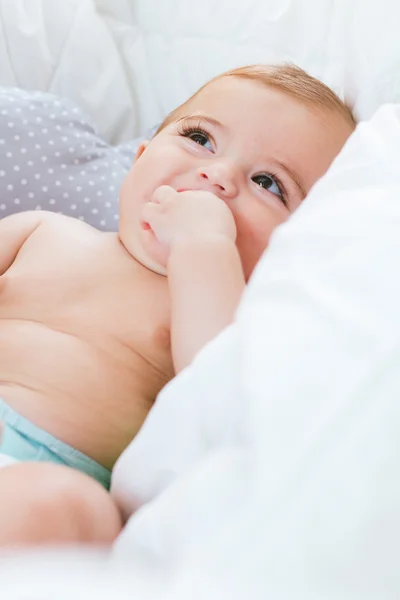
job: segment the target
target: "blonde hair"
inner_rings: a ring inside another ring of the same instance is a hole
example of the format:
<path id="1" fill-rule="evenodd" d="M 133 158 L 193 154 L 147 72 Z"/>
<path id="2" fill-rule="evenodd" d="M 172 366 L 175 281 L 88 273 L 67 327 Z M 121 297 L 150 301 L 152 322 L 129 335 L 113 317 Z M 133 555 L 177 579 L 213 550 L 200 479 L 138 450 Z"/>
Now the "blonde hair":
<path id="1" fill-rule="evenodd" d="M 181 115 L 182 111 L 202 90 L 215 81 L 225 77 L 236 77 L 259 82 L 264 85 L 281 91 L 312 107 L 335 114 L 341 117 L 354 129 L 356 123 L 351 111 L 329 87 L 297 66 L 291 63 L 279 65 L 250 65 L 227 71 L 211 79 L 198 90 L 186 101 L 171 112 L 167 116 L 158 128 L 155 134 L 156 135 Z"/>

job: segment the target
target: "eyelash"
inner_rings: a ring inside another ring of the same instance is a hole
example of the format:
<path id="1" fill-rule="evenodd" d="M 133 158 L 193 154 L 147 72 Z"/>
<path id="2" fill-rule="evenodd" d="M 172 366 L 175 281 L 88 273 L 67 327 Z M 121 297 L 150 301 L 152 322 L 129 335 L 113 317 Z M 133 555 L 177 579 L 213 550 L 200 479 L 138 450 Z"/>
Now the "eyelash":
<path id="1" fill-rule="evenodd" d="M 282 202 L 286 208 L 289 208 L 289 204 L 287 198 L 287 194 L 286 189 L 282 181 L 278 175 L 272 172 L 268 172 L 270 173 L 266 173 L 267 176 L 274 180 L 280 192 Z"/>
<path id="2" fill-rule="evenodd" d="M 212 137 L 210 132 L 199 122 L 196 125 L 188 123 L 182 123 L 178 130 L 179 135 L 186 137 L 191 137 L 189 136 L 197 133 L 204 136 L 210 141 L 212 141 Z M 288 208 L 287 194 L 285 187 L 277 174 L 271 172 L 263 174 L 274 180 L 280 192 L 281 196 L 281 200 L 285 207 Z"/>
<path id="3" fill-rule="evenodd" d="M 191 135 L 196 133 L 204 136 L 210 141 L 212 141 L 212 137 L 210 132 L 199 122 L 198 124 L 194 125 L 195 124 L 185 123 L 181 124 L 178 131 L 179 134 L 184 137 L 188 137 Z"/>

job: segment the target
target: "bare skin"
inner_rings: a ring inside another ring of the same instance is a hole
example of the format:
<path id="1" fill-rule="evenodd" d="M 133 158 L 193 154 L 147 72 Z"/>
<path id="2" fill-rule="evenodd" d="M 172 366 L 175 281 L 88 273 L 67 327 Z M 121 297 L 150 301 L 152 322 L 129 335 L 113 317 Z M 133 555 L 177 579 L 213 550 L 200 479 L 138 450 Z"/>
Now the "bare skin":
<path id="1" fill-rule="evenodd" d="M 77 220 L 48 213 L 24 213 L 0 221 L 0 398 L 36 425 L 110 469 L 120 454 L 135 436 L 161 388 L 194 357 L 200 348 L 232 321 L 243 289 L 274 228 L 289 217 L 315 182 L 323 175 L 353 129 L 339 118 L 335 123 L 281 93 L 255 82 L 233 79 L 215 81 L 198 94 L 185 109 L 189 113 L 166 127 L 150 142 L 143 144 L 120 192 L 120 233 L 102 233 Z M 0 471 L 0 485 L 22 489 L 25 480 L 47 483 L 35 465 L 14 465 Z M 75 483 L 65 469 L 58 476 L 93 500 L 83 475 Z M 18 521 L 19 513 L 10 496 L 0 502 L 0 512 Z M 294 178 L 279 166 L 282 161 L 297 173 Z M 284 195 L 277 184 L 276 172 L 284 183 Z M 185 118 L 189 127 L 181 131 Z M 209 133 L 202 131 L 203 120 Z M 68 509 L 61 505 L 60 514 Z"/>
<path id="2" fill-rule="evenodd" d="M 22 463 L 0 469 L 0 546 L 11 547 L 37 545 L 65 545 L 75 543 L 93 544 L 97 546 L 108 546 L 115 540 L 121 529 L 121 519 L 117 508 L 104 488 L 88 476 L 66 467 L 44 463 Z"/>
<path id="3" fill-rule="evenodd" d="M 14 262 L 0 280 L 0 394 L 14 409 L 39 426 L 109 468 L 137 432 L 158 392 L 173 375 L 169 341 L 169 307 L 166 279 L 155 274 L 130 257 L 116 234 L 103 234 L 77 220 L 46 214 L 43 221 L 29 237 Z"/>

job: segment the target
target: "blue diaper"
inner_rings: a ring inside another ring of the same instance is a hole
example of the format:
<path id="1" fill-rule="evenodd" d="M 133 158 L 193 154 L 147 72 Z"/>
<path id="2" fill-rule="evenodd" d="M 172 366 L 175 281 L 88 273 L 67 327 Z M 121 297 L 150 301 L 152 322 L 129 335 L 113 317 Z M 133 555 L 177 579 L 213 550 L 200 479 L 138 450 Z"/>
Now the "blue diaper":
<path id="1" fill-rule="evenodd" d="M 0 398 L 0 420 L 4 425 L 2 439 L 0 443 L 0 453 L 7 455 L 21 462 L 36 461 L 66 465 L 87 474 L 108 489 L 110 486 L 111 472 L 92 459 L 59 440 L 33 424 L 10 408 L 4 400 Z"/>

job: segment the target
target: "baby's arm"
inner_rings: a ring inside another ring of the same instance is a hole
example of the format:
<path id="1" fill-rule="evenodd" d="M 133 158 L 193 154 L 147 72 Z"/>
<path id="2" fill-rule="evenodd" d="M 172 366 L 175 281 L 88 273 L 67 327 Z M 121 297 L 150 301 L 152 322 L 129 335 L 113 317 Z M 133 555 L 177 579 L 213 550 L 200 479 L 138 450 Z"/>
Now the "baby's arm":
<path id="1" fill-rule="evenodd" d="M 235 243 L 236 229 L 232 213 L 224 202 L 209 192 L 199 191 L 190 191 L 178 193 L 171 188 L 164 186 L 156 192 L 154 203 L 147 204 L 144 218 L 150 225 L 159 241 L 169 247 L 167 268 L 171 300 L 171 332 L 172 352 L 176 373 L 181 370 L 190 363 L 197 352 L 209 341 L 232 322 L 236 309 L 245 286 L 245 282 L 240 259 Z"/>
<path id="2" fill-rule="evenodd" d="M 20 249 L 33 232 L 45 221 L 56 216 L 51 213 L 43 211 L 29 211 L 6 217 L 0 220 L 0 277 L 7 271 L 14 261 Z"/>
<path id="3" fill-rule="evenodd" d="M 232 322 L 245 284 L 240 259 L 234 241 L 223 235 L 204 235 L 185 240 L 172 246 L 168 266 L 171 301 L 171 337 L 174 365 L 177 372 L 187 366 L 202 347 Z"/>

